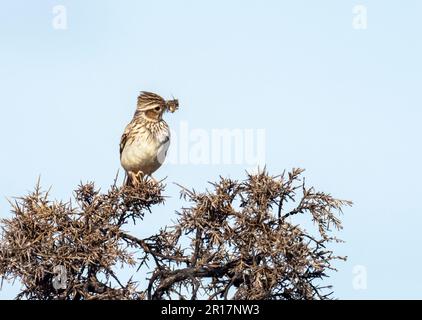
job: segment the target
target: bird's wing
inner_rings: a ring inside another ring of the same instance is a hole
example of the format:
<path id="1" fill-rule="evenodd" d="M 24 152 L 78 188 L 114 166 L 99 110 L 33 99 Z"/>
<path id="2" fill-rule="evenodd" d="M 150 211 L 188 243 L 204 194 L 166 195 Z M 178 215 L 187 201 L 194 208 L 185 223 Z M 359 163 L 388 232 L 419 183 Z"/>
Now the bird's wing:
<path id="1" fill-rule="evenodd" d="M 128 140 L 131 129 L 131 122 L 125 129 L 125 130 L 121 138 L 120 145 L 120 158 L 122 155 L 122 153 Z"/>

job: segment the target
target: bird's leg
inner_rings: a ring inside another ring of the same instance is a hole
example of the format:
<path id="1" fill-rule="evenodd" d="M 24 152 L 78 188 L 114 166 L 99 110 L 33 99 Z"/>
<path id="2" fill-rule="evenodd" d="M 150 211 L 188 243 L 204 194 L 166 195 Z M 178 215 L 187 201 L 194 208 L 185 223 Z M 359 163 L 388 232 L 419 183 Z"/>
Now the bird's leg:
<path id="1" fill-rule="evenodd" d="M 136 188 L 139 187 L 140 183 L 146 176 L 150 179 L 156 184 L 158 184 L 158 182 L 155 178 L 150 175 L 146 175 L 141 171 L 136 172 L 129 171 L 128 173 L 127 171 L 126 185 L 129 186 Z"/>
<path id="2" fill-rule="evenodd" d="M 142 181 L 144 177 L 144 173 L 142 171 L 138 171 L 134 176 L 134 187 L 139 187 L 141 181 Z"/>
<path id="3" fill-rule="evenodd" d="M 128 171 L 127 174 L 126 182 L 126 186 L 136 187 L 137 183 L 137 174 L 131 171 Z"/>

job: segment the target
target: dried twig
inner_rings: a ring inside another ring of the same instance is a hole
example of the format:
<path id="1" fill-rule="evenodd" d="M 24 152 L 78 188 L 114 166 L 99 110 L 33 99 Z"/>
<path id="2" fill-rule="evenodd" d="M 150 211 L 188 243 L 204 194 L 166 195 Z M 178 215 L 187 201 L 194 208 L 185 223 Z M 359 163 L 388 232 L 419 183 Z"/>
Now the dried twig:
<path id="1" fill-rule="evenodd" d="M 17 299 L 181 299 L 232 299 L 329 299 L 331 294 L 330 287 L 317 285 L 333 269 L 333 261 L 345 258 L 336 256 L 326 247 L 330 241 L 340 241 L 330 235 L 330 226 L 341 229 L 341 223 L 336 214 L 352 202 L 338 200 L 329 195 L 305 186 L 301 169 L 294 169 L 290 173 L 271 178 L 265 171 L 252 175 L 242 182 L 222 178 L 216 183 L 211 184 L 212 190 L 201 193 L 181 187 L 181 196 L 191 204 L 182 209 L 175 225 L 161 230 L 158 234 L 141 239 L 122 230 L 126 223 L 142 221 L 145 212 L 150 212 L 153 206 L 164 202 L 162 182 L 142 180 L 137 188 L 117 187 L 116 180 L 107 193 L 100 193 L 92 183 L 81 184 L 75 192 L 76 204 L 50 201 L 47 192 L 43 193 L 38 182 L 33 193 L 11 202 L 13 218 L 2 220 L 2 234 L 0 244 L 0 277 L 10 279 L 19 279 L 25 287 Z M 121 265 L 149 268 L 151 276 L 141 289 L 133 282 L 121 283 L 116 268 Z M 318 233 L 309 233 L 293 222 L 297 214 L 308 215 L 317 226 Z M 57 267 L 66 273 L 66 280 L 57 273 Z M 155 265 L 148 267 L 147 262 L 153 260 Z"/>

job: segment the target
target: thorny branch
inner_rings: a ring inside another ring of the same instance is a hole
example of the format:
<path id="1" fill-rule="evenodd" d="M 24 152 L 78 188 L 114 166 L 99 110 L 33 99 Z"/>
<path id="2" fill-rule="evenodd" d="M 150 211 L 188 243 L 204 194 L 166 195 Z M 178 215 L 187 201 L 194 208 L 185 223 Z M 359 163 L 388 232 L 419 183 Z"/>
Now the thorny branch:
<path id="1" fill-rule="evenodd" d="M 343 228 L 337 216 L 344 206 L 352 205 L 349 201 L 338 200 L 329 195 L 306 187 L 301 169 L 295 169 L 274 178 L 264 171 L 254 175 L 249 174 L 246 180 L 240 182 L 222 178 L 216 183 L 211 184 L 212 190 L 200 193 L 181 187 L 181 197 L 191 204 L 180 211 L 176 224 L 162 229 L 159 233 L 144 239 L 138 238 L 123 229 L 126 224 L 140 222 L 153 206 L 164 203 L 164 185 L 145 179 L 136 188 L 111 186 L 109 192 L 101 193 L 96 190 L 93 183 L 81 184 L 75 192 L 76 204 L 50 201 L 48 192 L 42 192 L 39 183 L 31 194 L 11 202 L 13 217 L 2 221 L 2 233 L 0 243 L 0 276 L 7 279 L 19 279 L 24 287 L 17 299 L 234 299 L 329 299 L 332 292 L 330 286 L 321 286 L 321 282 L 329 270 L 334 270 L 333 261 L 346 258 L 336 256 L 329 248 L 330 242 L 339 240 L 329 235 L 333 226 L 337 229 Z M 122 283 L 116 270 L 118 265 L 132 266 L 150 272 L 145 284 L 132 282 Z M 296 215 L 309 215 L 317 228 L 316 232 L 308 232 L 293 221 Z M 64 288 L 56 289 L 53 285 L 56 275 L 53 270 L 57 266 L 64 266 L 67 278 Z M 154 264 L 150 266 L 147 262 L 152 260 Z"/>

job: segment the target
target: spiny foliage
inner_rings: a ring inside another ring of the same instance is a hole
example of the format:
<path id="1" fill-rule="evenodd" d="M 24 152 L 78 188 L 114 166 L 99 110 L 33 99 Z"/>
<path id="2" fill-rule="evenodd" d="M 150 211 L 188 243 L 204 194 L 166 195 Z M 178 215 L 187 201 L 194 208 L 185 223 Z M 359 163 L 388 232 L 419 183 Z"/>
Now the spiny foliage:
<path id="1" fill-rule="evenodd" d="M 319 286 L 320 279 L 327 277 L 327 270 L 334 270 L 333 260 L 346 258 L 336 256 L 326 245 L 338 239 L 329 235 L 331 226 L 341 230 L 341 223 L 336 214 L 352 202 L 338 200 L 329 195 L 306 187 L 301 175 L 303 170 L 294 168 L 290 173 L 275 177 L 270 176 L 264 171 L 247 177 L 245 181 L 235 181 L 223 178 L 212 184 L 212 190 L 200 193 L 182 187 L 181 197 L 190 204 L 179 212 L 176 224 L 163 230 L 143 240 L 122 230 L 128 222 L 139 222 L 154 205 L 164 203 L 164 185 L 145 179 L 136 188 L 113 185 L 107 193 L 100 193 L 92 183 L 81 184 L 75 192 L 75 204 L 49 200 L 48 193 L 42 192 L 38 183 L 34 192 L 11 203 L 13 218 L 2 220 L 3 230 L 0 245 L 0 275 L 7 279 L 18 279 L 25 286 L 18 299 L 252 299 L 326 299 L 330 296 L 329 286 Z M 136 266 L 151 272 L 143 285 L 132 281 L 122 284 L 116 272 L 117 267 L 122 265 Z M 319 230 L 312 234 L 293 222 L 294 216 L 309 215 Z M 67 272 L 59 287 L 54 285 L 57 280 L 57 265 Z"/>

